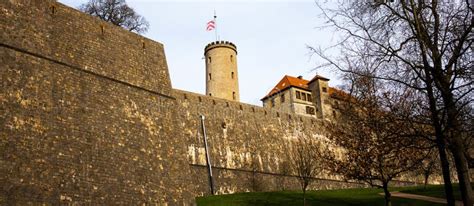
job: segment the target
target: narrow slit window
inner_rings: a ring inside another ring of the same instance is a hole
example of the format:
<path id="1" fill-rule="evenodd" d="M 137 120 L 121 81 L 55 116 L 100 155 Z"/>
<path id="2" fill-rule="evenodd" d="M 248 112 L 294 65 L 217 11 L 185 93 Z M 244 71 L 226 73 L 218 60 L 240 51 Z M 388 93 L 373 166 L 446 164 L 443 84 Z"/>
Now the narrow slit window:
<path id="1" fill-rule="evenodd" d="M 233 62 L 233 55 L 230 56 L 230 61 Z"/>
<path id="2" fill-rule="evenodd" d="M 231 72 L 231 78 L 234 79 L 234 72 Z"/>
<path id="3" fill-rule="evenodd" d="M 208 75 L 209 80 L 212 80 L 212 77 L 210 72 Z"/>
<path id="4" fill-rule="evenodd" d="M 236 100 L 236 94 L 237 93 L 233 92 L 233 100 Z"/>
<path id="5" fill-rule="evenodd" d="M 208 57 L 208 63 L 209 63 L 213 62 L 211 61 L 211 57 Z"/>

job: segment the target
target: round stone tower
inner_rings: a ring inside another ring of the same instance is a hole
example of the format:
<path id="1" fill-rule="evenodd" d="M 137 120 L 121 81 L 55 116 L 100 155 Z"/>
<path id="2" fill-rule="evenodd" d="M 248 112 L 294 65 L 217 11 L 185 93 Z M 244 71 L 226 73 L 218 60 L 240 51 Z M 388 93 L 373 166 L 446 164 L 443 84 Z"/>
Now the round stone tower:
<path id="1" fill-rule="evenodd" d="M 206 61 L 206 95 L 235 101 L 239 101 L 240 98 L 239 93 L 238 77 L 237 66 L 237 51 L 236 47 L 233 43 L 226 41 L 217 41 L 208 44 L 205 48 L 205 52 L 204 53 Z"/>

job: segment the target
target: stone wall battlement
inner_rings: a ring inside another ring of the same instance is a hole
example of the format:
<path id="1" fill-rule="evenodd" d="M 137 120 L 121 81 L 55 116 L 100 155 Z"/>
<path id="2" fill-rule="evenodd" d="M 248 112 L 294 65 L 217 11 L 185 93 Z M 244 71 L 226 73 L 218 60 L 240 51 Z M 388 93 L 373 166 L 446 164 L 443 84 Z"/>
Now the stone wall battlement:
<path id="1" fill-rule="evenodd" d="M 206 45 L 205 50 L 204 48 L 205 53 L 210 50 L 217 47 L 226 47 L 234 50 L 236 53 L 237 55 L 237 49 L 236 45 L 231 42 L 227 41 L 214 41 L 216 42 L 212 42 Z"/>
<path id="2" fill-rule="evenodd" d="M 52 0 L 7 0 L 0 3 L 0 43 L 5 46 L 20 48 L 25 51 L 41 55 L 75 67 L 115 79 L 166 95 L 170 94 L 171 85 L 163 45 L 159 43 L 123 29 L 94 17 L 90 16 Z"/>
<path id="3" fill-rule="evenodd" d="M 174 93 L 173 97 L 180 101 L 189 102 L 189 103 L 197 106 L 208 107 L 212 105 L 219 107 L 227 107 L 231 111 L 239 111 L 243 113 L 252 114 L 257 118 L 263 118 L 278 119 L 282 121 L 289 121 L 287 122 L 296 121 L 312 124 L 325 124 L 323 120 L 303 115 L 285 112 L 263 107 L 245 103 L 233 101 L 228 100 L 200 94 L 177 89 L 173 89 Z"/>

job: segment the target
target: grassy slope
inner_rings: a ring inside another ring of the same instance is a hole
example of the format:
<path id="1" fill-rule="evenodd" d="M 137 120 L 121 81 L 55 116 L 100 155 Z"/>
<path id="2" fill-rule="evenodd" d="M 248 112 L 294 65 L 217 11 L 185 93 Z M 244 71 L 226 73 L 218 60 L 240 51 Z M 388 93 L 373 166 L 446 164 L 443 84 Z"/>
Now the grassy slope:
<path id="1" fill-rule="evenodd" d="M 196 199 L 199 206 L 212 206 L 216 205 L 237 206 L 246 206 L 283 205 L 287 206 L 296 205 L 302 205 L 302 193 L 293 191 L 286 191 L 282 192 L 249 193 L 240 193 L 229 195 L 224 195 L 201 198 Z M 308 205 L 329 206 L 341 206 L 384 205 L 384 201 L 383 196 L 378 194 L 383 192 L 379 189 L 346 189 L 342 190 L 312 191 L 308 193 Z M 399 198 L 392 198 L 392 206 L 407 206 L 442 205 L 433 203 Z M 400 189 L 401 188 L 396 188 L 393 190 Z"/>

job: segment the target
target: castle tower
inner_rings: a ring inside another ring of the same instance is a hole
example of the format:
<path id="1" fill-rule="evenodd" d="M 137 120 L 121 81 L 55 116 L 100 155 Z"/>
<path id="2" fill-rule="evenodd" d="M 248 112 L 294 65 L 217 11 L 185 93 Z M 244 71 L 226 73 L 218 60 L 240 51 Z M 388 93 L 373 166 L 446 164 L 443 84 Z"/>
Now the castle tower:
<path id="1" fill-rule="evenodd" d="M 237 66 L 237 52 L 236 47 L 233 43 L 226 41 L 217 41 L 209 44 L 205 47 L 205 51 L 204 53 L 206 61 L 206 95 L 212 96 L 216 97 L 235 101 L 239 101 L 240 98 L 239 93 L 238 79 Z"/>
<path id="2" fill-rule="evenodd" d="M 308 82 L 308 86 L 311 91 L 312 91 L 313 101 L 315 104 L 316 110 L 316 114 L 318 118 L 325 118 L 329 117 L 330 111 L 332 111 L 329 100 L 329 88 L 328 83 L 329 79 L 326 78 L 318 75 L 316 75 L 313 79 Z"/>

